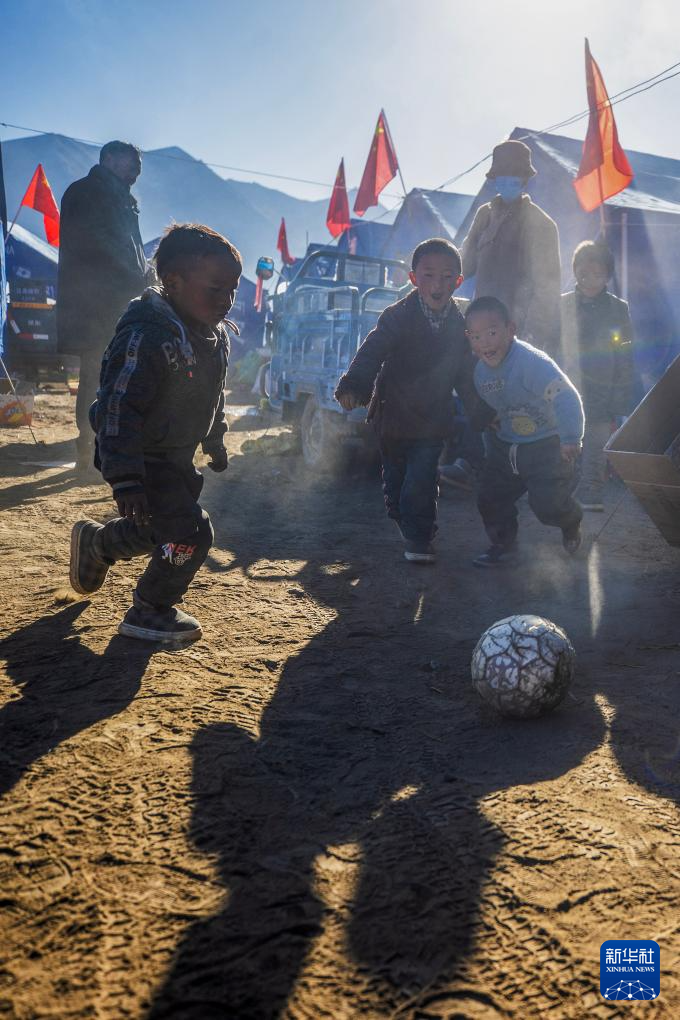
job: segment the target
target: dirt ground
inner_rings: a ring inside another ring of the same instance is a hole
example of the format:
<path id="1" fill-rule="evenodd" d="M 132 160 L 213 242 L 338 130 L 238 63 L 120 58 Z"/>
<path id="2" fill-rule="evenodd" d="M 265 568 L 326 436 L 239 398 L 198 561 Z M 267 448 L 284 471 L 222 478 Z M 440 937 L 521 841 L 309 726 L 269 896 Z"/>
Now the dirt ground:
<path id="1" fill-rule="evenodd" d="M 106 488 L 80 484 L 69 467 L 39 465 L 73 459 L 72 396 L 45 393 L 37 398 L 36 447 L 25 427 L 0 434 L 0 576 L 4 593 L 0 734 L 0 1016 L 18 1019 L 312 1020 L 675 1017 L 680 1016 L 680 825 L 676 803 L 680 789 L 680 551 L 669 548 L 631 496 L 612 486 L 606 515 L 589 515 L 591 539 L 622 500 L 603 532 L 575 562 L 564 558 L 557 533 L 541 527 L 522 509 L 523 566 L 513 573 L 476 571 L 470 557 L 485 545 L 473 500 L 442 495 L 438 563 L 430 568 L 406 564 L 394 527 L 384 517 L 378 479 L 365 473 L 339 481 L 310 477 L 297 457 L 240 453 L 242 442 L 281 427 L 252 416 L 237 417 L 229 441 L 232 463 L 227 475 L 207 474 L 203 500 L 215 526 L 215 544 L 186 601 L 204 625 L 204 640 L 182 651 L 161 651 L 116 635 L 141 564 L 118 565 L 96 597 L 80 599 L 68 589 L 68 530 L 82 516 L 104 521 L 114 511 Z M 481 705 L 469 682 L 470 655 L 481 632 L 499 617 L 528 612 L 547 616 L 566 628 L 578 652 L 578 670 L 571 697 L 548 718 L 505 722 Z M 655 1002 L 608 1004 L 599 996 L 599 947 L 608 938 L 656 939 L 662 949 L 661 998 Z"/>

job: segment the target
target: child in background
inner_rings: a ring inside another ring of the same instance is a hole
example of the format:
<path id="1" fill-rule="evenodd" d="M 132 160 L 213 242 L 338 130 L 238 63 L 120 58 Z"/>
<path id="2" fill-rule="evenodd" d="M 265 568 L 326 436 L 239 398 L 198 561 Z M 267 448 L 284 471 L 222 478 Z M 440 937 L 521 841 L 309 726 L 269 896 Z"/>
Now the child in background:
<path id="1" fill-rule="evenodd" d="M 374 328 L 365 339 L 337 387 L 335 397 L 345 410 L 369 404 L 368 420 L 374 420 L 379 438 L 383 469 L 383 490 L 388 516 L 397 522 L 406 544 L 404 556 L 411 563 L 432 563 L 435 558 L 432 542 L 437 529 L 438 461 L 453 421 L 453 388 L 465 403 L 467 412 L 481 428 L 494 415 L 475 394 L 472 379 L 474 360 L 465 336 L 464 318 L 452 295 L 462 281 L 460 253 L 448 240 L 435 238 L 420 243 L 413 253 L 410 279 L 416 288 L 407 297 L 385 309 Z"/>
<path id="2" fill-rule="evenodd" d="M 515 327 L 504 304 L 494 297 L 481 297 L 470 304 L 466 311 L 466 330 L 473 352 L 479 359 L 473 372 L 476 392 L 497 411 L 497 422 L 489 434 L 486 460 L 479 486 L 478 508 L 491 543 L 490 548 L 473 561 L 477 567 L 495 567 L 515 562 L 518 530 L 516 501 L 526 492 L 532 509 L 540 522 L 561 528 L 565 550 L 573 555 L 581 545 L 581 508 L 571 495 L 575 462 L 580 450 L 584 424 L 582 404 L 575 387 L 552 359 L 542 351 L 515 337 Z"/>
<path id="3" fill-rule="evenodd" d="M 199 442 L 210 459 L 209 467 L 221 473 L 229 465 L 222 437 L 227 430 L 224 412 L 224 390 L 229 351 L 228 333 L 223 321 L 232 306 L 242 267 L 240 255 L 226 238 L 207 227 L 193 224 L 171 226 L 161 241 L 154 259 L 162 289 L 149 288 L 129 305 L 104 356 L 97 399 L 89 412 L 96 432 L 96 464 L 111 487 L 120 516 L 102 525 L 83 519 L 72 528 L 70 575 L 72 587 L 81 594 L 91 594 L 101 588 L 111 564 L 137 556 L 152 556 L 138 582 L 131 606 L 118 628 L 121 635 L 164 643 L 194 640 L 201 636 L 200 623 L 177 607 L 209 551 L 213 536 L 209 517 L 197 502 L 204 480 L 192 463 Z"/>
<path id="4" fill-rule="evenodd" d="M 610 436 L 617 418 L 630 413 L 633 395 L 633 365 L 632 350 L 633 330 L 627 303 L 606 290 L 614 269 L 613 255 L 605 244 L 586 240 L 576 248 L 573 258 L 573 270 L 576 281 L 576 290 L 562 295 L 562 347 L 565 370 L 581 393 L 586 419 L 580 484 L 577 494 L 585 511 L 604 511 L 603 494 L 606 478 L 606 459 L 604 447 Z"/>

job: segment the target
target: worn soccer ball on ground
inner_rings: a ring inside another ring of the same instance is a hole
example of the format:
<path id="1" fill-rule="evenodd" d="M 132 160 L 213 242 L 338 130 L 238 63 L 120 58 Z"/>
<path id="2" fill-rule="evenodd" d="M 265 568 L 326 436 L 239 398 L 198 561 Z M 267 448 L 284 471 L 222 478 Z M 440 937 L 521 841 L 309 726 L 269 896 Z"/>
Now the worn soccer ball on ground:
<path id="1" fill-rule="evenodd" d="M 484 632 L 476 646 L 472 658 L 472 683 L 478 694 L 502 715 L 517 718 L 533 718 L 549 712 L 564 699 L 573 677 L 575 665 L 575 651 L 564 630 L 549 620 L 533 615 L 516 615 L 496 622 Z"/>

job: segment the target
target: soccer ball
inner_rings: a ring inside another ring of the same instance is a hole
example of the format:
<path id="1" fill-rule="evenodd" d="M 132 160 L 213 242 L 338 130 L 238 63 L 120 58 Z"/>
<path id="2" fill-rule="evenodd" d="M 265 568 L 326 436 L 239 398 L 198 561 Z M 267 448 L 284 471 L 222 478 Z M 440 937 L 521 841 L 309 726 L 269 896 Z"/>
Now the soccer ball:
<path id="1" fill-rule="evenodd" d="M 483 633 L 474 650 L 471 666 L 473 686 L 479 695 L 502 715 L 517 718 L 533 718 L 549 712 L 564 699 L 573 677 L 575 664 L 575 651 L 565 632 L 552 621 L 533 615 L 516 615 L 496 622 Z"/>

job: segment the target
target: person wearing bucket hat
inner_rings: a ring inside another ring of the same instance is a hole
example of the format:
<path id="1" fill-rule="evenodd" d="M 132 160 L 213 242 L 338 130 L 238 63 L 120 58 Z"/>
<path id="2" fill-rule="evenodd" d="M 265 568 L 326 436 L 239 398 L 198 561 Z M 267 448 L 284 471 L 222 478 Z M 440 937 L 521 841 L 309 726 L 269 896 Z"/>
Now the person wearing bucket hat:
<path id="1" fill-rule="evenodd" d="M 519 337 L 544 350 L 554 357 L 559 356 L 561 279 L 558 230 L 555 223 L 525 192 L 528 181 L 538 173 L 533 165 L 531 149 L 522 141 L 510 139 L 495 146 L 487 178 L 496 191 L 495 197 L 478 208 L 469 232 L 462 245 L 463 272 L 466 278 L 475 277 L 475 297 L 492 296 L 502 301 L 509 309 Z"/>

